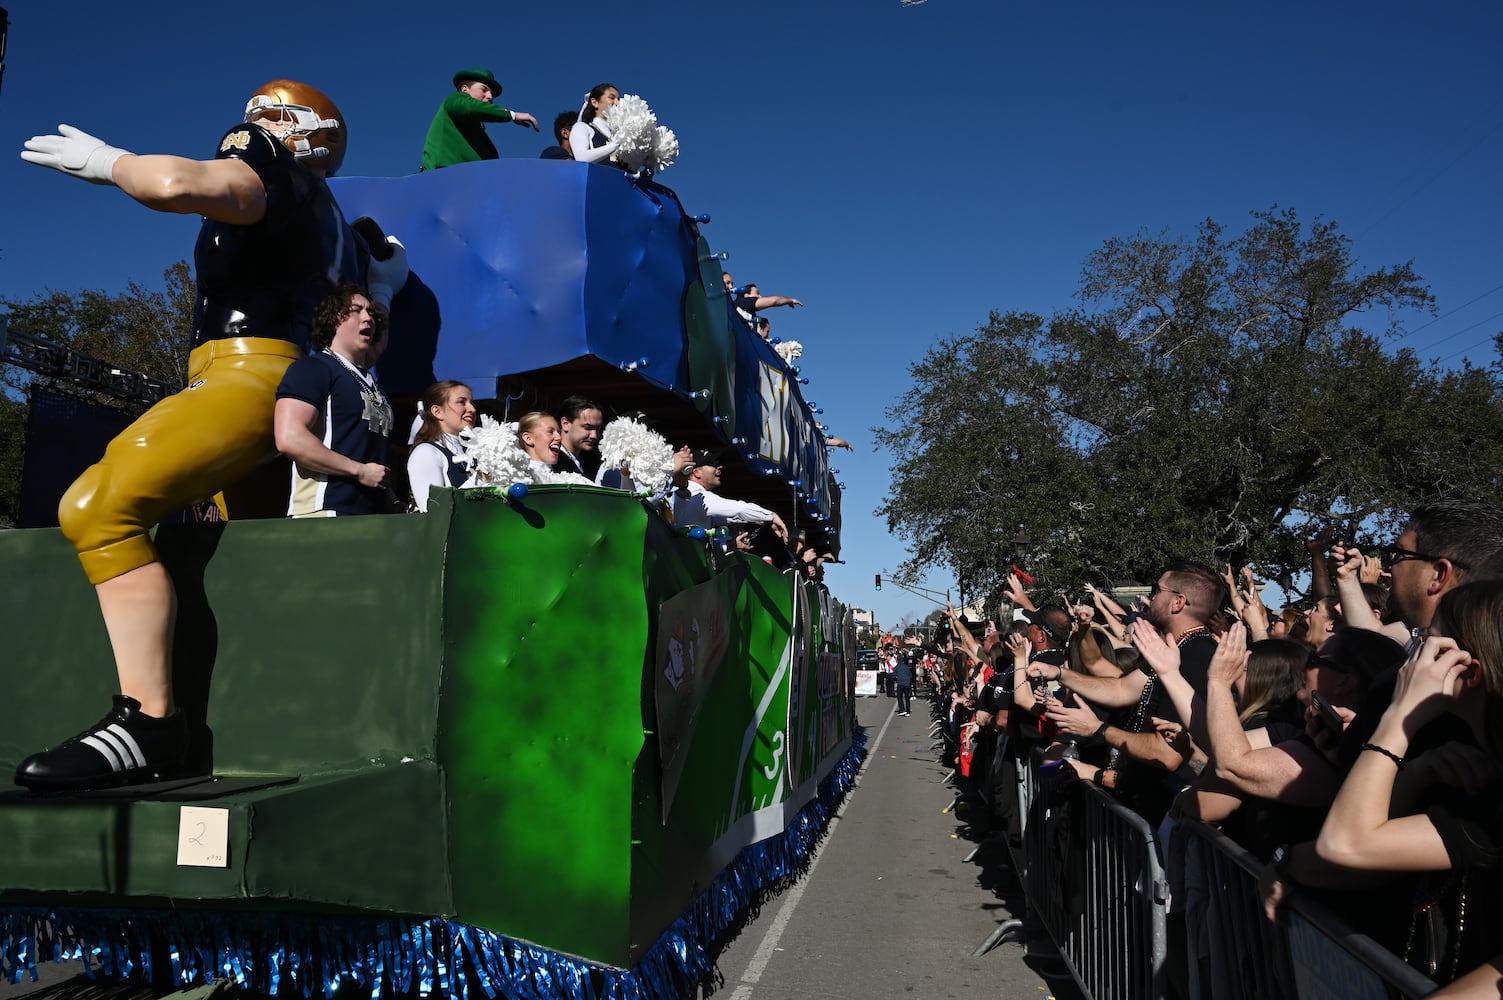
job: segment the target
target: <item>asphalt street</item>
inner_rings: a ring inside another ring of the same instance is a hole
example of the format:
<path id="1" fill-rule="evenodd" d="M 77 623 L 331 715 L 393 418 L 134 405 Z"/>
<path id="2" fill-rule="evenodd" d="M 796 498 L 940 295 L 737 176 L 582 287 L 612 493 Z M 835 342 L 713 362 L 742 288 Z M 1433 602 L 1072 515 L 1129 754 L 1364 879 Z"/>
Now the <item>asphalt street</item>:
<path id="1" fill-rule="evenodd" d="M 892 698 L 858 698 L 857 713 L 870 738 L 868 758 L 854 788 L 843 803 L 805 878 L 763 907 L 760 914 L 719 957 L 724 983 L 715 995 L 730 1000 L 806 1000 L 812 998 L 910 998 L 914 1000 L 1055 998 L 1073 1000 L 1080 996 L 1058 962 L 1041 931 L 1025 920 L 1024 944 L 1004 943 L 979 958 L 971 955 L 1003 920 L 1025 916 L 1022 892 L 1007 866 L 1007 850 L 998 843 L 987 844 L 987 817 L 981 804 L 949 812 L 955 795 L 931 749 L 929 703 L 915 698 L 912 716 L 897 716 Z"/>

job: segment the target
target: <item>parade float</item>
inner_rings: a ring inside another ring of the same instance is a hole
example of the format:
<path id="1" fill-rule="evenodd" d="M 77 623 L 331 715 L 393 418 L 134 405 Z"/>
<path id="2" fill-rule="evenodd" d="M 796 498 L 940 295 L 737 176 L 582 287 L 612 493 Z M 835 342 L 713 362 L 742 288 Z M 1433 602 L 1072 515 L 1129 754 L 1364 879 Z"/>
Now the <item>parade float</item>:
<path id="1" fill-rule="evenodd" d="M 644 496 L 594 486 L 437 490 L 428 514 L 159 526 L 155 539 L 179 592 L 174 682 L 194 728 L 193 773 L 173 782 L 77 794 L 0 793 L 0 969 L 19 980 L 44 961 L 79 960 L 81 970 L 169 987 L 220 980 L 279 996 L 360 992 L 477 997 L 684 997 L 713 982 L 716 947 L 763 899 L 800 871 L 860 758 L 850 719 L 855 631 L 846 610 L 822 588 L 669 522 Z M 412 276 L 392 304 L 393 343 L 379 370 L 392 397 L 414 396 L 437 377 L 465 380 L 502 415 L 579 392 L 642 419 L 675 444 L 727 448 L 726 492 L 770 506 L 822 551 L 839 552 L 839 493 L 796 369 L 740 321 L 723 291 L 718 258 L 670 189 L 617 168 L 503 159 L 400 178 L 348 178 L 330 184 L 349 218 L 369 214 L 406 243 Z M 91 588 L 58 530 L 0 532 L 10 721 L 0 732 L 0 770 L 77 724 L 77 698 L 115 689 L 111 654 Z"/>

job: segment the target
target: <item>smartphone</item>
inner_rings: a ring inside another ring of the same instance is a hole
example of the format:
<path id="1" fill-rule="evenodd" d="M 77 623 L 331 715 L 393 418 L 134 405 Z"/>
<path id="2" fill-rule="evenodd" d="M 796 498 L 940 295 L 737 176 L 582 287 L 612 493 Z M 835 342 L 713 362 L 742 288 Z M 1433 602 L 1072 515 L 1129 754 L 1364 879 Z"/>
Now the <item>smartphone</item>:
<path id="1" fill-rule="evenodd" d="M 1316 690 L 1311 692 L 1311 701 L 1331 735 L 1338 738 L 1342 735 L 1345 723 L 1340 715 L 1320 691 Z"/>

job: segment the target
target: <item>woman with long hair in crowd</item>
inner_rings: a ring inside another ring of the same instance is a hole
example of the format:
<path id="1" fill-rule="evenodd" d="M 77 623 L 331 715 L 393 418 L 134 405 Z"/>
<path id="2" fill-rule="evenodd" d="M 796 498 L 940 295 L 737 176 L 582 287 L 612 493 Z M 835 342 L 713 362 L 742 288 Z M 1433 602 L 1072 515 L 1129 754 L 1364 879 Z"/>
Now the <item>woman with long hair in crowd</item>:
<path id="1" fill-rule="evenodd" d="M 1442 983 L 1493 958 L 1503 937 L 1503 795 L 1503 641 L 1503 580 L 1466 583 L 1442 597 L 1428 635 L 1399 671 L 1391 703 L 1343 782 L 1315 846 L 1322 859 L 1351 870 L 1424 873 L 1414 898 L 1406 958 Z M 1418 733 L 1447 712 L 1460 722 L 1451 740 L 1411 759 L 1410 748 Z M 1420 808 L 1394 808 L 1395 786 L 1409 778 L 1421 788 Z"/>
<path id="2" fill-rule="evenodd" d="M 571 150 L 576 161 L 588 163 L 610 162 L 609 157 L 618 149 L 618 140 L 613 136 L 611 127 L 605 119 L 606 114 L 620 99 L 620 90 L 611 83 L 600 83 L 590 90 L 580 111 L 579 120 L 571 127 L 569 137 Z"/>
<path id="3" fill-rule="evenodd" d="M 1299 696 L 1305 684 L 1305 672 L 1310 656 L 1309 649 L 1304 644 L 1287 639 L 1267 639 L 1252 643 L 1248 648 L 1247 669 L 1234 688 L 1237 698 L 1238 716 L 1246 731 L 1263 729 L 1274 723 L 1286 723 L 1294 730 L 1287 735 L 1270 734 L 1270 743 L 1276 743 L 1303 730 L 1303 710 Z"/>
<path id="4" fill-rule="evenodd" d="M 423 394 L 421 400 L 421 422 L 407 461 L 407 471 L 413 502 L 418 510 L 426 512 L 431 487 L 456 488 L 476 484 L 463 440 L 459 436 L 464 430 L 474 427 L 477 417 L 471 389 L 466 385 L 453 379 L 433 383 Z"/>
<path id="5" fill-rule="evenodd" d="M 523 415 L 518 422 L 518 440 L 523 450 L 528 456 L 534 472 L 549 473 L 554 471 L 562 441 L 562 436 L 557 419 L 551 414 L 539 411 L 533 411 Z"/>

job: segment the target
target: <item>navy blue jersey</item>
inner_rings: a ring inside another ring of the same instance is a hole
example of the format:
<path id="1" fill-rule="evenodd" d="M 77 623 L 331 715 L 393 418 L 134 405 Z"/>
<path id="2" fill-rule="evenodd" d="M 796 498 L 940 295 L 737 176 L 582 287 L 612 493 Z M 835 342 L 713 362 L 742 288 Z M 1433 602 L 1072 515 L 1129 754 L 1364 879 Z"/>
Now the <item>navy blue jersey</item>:
<path id="1" fill-rule="evenodd" d="M 350 281 L 361 285 L 368 253 L 362 240 L 351 231 L 326 183 L 305 169 L 277 138 L 257 125 L 246 123 L 230 129 L 222 139 L 215 159 L 239 159 L 255 170 L 267 194 L 264 218 L 252 225 L 237 225 L 205 219 L 195 247 L 195 269 L 198 286 L 192 333 L 192 346 L 221 338 L 254 337 L 288 340 L 306 351 L 311 312 L 333 282 Z"/>
<path id="2" fill-rule="evenodd" d="M 306 402 L 320 412 L 312 430 L 328 449 L 358 462 L 386 464 L 388 438 L 395 418 L 388 400 L 373 381 L 362 380 L 345 362 L 326 351 L 295 361 L 287 370 L 277 391 L 278 399 L 291 398 Z M 288 515 L 301 516 L 327 510 L 338 515 L 379 513 L 389 508 L 387 490 L 367 488 L 352 478 L 323 475 L 294 464 Z"/>

